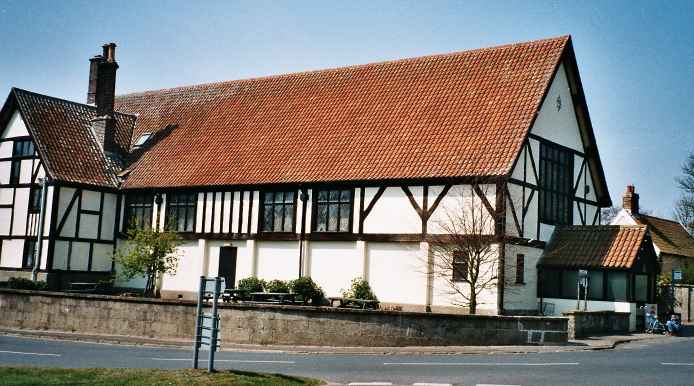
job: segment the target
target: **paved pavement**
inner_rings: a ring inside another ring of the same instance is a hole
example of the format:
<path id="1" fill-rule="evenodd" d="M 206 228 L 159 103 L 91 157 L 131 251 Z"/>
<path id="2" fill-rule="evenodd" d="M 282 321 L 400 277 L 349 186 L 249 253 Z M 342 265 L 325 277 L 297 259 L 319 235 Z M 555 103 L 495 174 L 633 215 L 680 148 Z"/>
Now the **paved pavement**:
<path id="1" fill-rule="evenodd" d="M 429 354 L 372 354 L 366 355 L 331 353 L 269 352 L 252 351 L 225 351 L 217 354 L 216 368 L 291 374 L 319 378 L 334 384 L 403 385 L 425 384 L 496 385 L 607 385 L 690 385 L 694 383 L 694 338 L 660 337 L 656 339 L 636 341 L 619 345 L 615 350 L 550 351 L 521 354 L 498 353 L 437 355 Z M 182 368 L 191 366 L 191 352 L 182 348 L 101 344 L 10 336 L 0 336 L 0 365 L 10 366 L 91 367 Z"/>

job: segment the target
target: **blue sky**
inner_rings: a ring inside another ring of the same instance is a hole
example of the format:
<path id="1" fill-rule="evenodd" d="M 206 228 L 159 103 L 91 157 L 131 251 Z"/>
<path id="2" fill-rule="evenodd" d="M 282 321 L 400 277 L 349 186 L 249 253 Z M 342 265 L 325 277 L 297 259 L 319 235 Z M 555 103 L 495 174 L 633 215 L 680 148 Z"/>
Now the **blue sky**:
<path id="1" fill-rule="evenodd" d="M 691 97 L 694 81 L 694 2 L 582 1 L 521 2 L 517 1 L 491 2 L 401 1 L 297 2 L 230 1 L 210 2 L 184 1 L 25 1 L 0 0 L 0 92 L 3 96 L 14 86 L 78 101 L 85 100 L 89 57 L 98 53 L 100 45 L 111 40 L 118 44 L 117 56 L 120 66 L 117 93 L 331 67 L 461 50 L 568 34 L 572 35 L 588 104 L 613 202 L 619 206 L 626 183 L 636 184 L 643 206 L 669 218 L 678 194 L 674 180 L 687 153 L 694 150 L 694 101 Z"/>

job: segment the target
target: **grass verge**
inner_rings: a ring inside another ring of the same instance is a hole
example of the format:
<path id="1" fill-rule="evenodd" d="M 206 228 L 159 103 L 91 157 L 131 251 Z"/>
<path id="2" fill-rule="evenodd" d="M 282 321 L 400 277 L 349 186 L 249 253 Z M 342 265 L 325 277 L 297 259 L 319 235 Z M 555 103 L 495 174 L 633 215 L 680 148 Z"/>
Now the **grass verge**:
<path id="1" fill-rule="evenodd" d="M 219 371 L 211 374 L 203 370 L 184 369 L 180 370 L 138 369 L 72 369 L 21 367 L 0 367 L 0 384 L 5 386 L 52 385 L 92 385 L 96 386 L 119 385 L 165 385 L 170 386 L 183 385 L 187 386 L 200 385 L 222 385 L 245 386 L 268 385 L 290 386 L 303 385 L 309 386 L 323 384 L 318 380 L 295 377 L 278 374 L 268 374 L 227 370 Z"/>

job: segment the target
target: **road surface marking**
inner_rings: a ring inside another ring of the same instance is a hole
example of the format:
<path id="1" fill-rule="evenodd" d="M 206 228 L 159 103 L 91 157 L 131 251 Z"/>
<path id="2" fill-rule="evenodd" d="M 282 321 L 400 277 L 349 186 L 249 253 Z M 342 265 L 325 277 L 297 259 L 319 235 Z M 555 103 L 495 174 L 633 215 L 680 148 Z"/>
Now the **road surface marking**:
<path id="1" fill-rule="evenodd" d="M 297 362 L 291 361 L 284 361 L 262 360 L 242 360 L 220 359 L 215 359 L 215 362 L 220 362 L 243 363 L 252 363 L 275 364 L 294 364 Z M 150 360 L 163 361 L 192 361 L 192 358 L 149 358 Z M 200 358 L 199 361 L 207 361 L 207 359 Z"/>
<path id="2" fill-rule="evenodd" d="M 13 354 L 22 355 L 26 355 L 45 356 L 49 356 L 60 357 L 61 355 L 62 354 L 42 353 L 25 352 L 9 351 L 0 351 L 0 353 Z"/>
<path id="3" fill-rule="evenodd" d="M 479 363 L 469 362 L 465 363 L 461 362 L 387 362 L 382 365 L 391 366 L 574 366 L 580 364 L 577 362 L 568 362 L 546 363 L 489 363 L 477 362 Z"/>
<path id="4" fill-rule="evenodd" d="M 476 386 L 521 386 L 519 385 L 508 385 L 492 384 L 476 384 Z"/>
<path id="5" fill-rule="evenodd" d="M 353 382 L 348 384 L 348 386 L 388 386 L 392 385 L 392 383 L 388 382 Z"/>
<path id="6" fill-rule="evenodd" d="M 452 386 L 452 384 L 448 383 L 413 383 L 413 386 Z"/>
<path id="7" fill-rule="evenodd" d="M 669 363 L 665 362 L 667 363 L 661 363 L 661 365 L 672 366 L 694 366 L 694 363 Z"/>

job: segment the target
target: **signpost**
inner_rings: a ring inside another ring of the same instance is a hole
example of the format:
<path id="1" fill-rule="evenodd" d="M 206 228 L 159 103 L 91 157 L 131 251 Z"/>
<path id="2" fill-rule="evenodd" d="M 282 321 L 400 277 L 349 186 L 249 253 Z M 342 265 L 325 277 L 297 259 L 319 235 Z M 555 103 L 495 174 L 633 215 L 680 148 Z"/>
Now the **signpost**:
<path id="1" fill-rule="evenodd" d="M 202 345 L 209 346 L 208 371 L 213 373 L 214 369 L 214 359 L 215 353 L 219 347 L 219 341 L 218 337 L 219 329 L 219 319 L 217 306 L 221 290 L 221 280 L 219 277 L 213 278 L 208 278 L 201 276 L 199 285 L 194 347 L 193 368 L 197 370 L 199 359 L 199 352 Z M 203 312 L 203 303 L 209 294 L 211 294 L 212 306 L 211 313 Z M 207 290 L 207 284 L 211 282 L 215 285 L 212 290 Z"/>
<path id="2" fill-rule="evenodd" d="M 584 291 L 584 304 L 583 311 L 587 311 L 587 300 L 588 294 L 589 276 L 588 271 L 584 269 L 579 269 L 577 277 L 577 305 L 576 310 L 580 310 L 581 287 Z"/>

